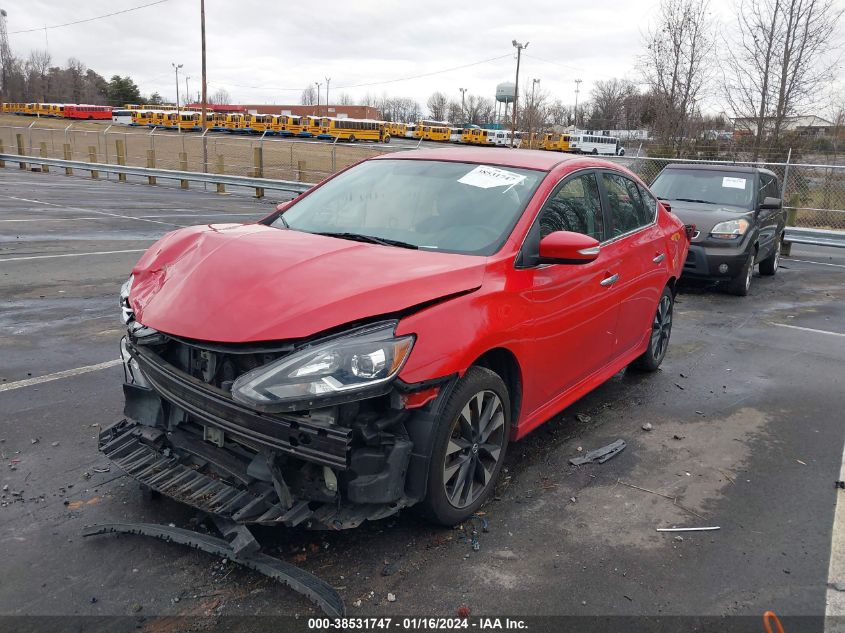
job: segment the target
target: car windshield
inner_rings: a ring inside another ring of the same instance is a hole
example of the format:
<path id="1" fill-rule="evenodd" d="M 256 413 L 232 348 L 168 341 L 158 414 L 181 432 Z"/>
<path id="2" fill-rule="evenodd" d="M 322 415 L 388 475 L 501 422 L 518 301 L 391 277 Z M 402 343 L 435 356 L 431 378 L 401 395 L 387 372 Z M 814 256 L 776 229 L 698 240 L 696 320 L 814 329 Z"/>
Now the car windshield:
<path id="1" fill-rule="evenodd" d="M 290 206 L 283 215 L 271 222 L 271 226 L 321 234 L 329 234 L 346 239 L 377 238 L 379 243 L 394 242 L 388 245 L 475 255 L 490 255 L 496 252 L 506 240 L 545 174 L 541 171 L 445 161 L 394 159 L 383 159 L 365 162 L 345 172 Z"/>
<path id="2" fill-rule="evenodd" d="M 751 208 L 753 199 L 754 174 L 746 172 L 711 171 L 697 170 L 669 169 L 662 172 L 651 186 L 651 191 L 659 198 L 669 200 L 688 201 L 740 207 Z"/>

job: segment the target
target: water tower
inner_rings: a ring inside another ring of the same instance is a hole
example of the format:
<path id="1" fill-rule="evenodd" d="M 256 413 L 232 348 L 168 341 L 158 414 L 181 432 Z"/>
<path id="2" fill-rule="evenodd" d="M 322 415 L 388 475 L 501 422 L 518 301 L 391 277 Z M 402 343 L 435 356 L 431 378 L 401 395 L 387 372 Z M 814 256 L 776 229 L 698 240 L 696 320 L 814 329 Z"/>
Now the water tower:
<path id="1" fill-rule="evenodd" d="M 507 81 L 501 83 L 496 86 L 496 93 L 495 97 L 497 104 L 497 122 L 507 115 L 507 110 L 508 104 L 513 104 L 515 96 L 516 85 L 512 82 Z M 503 113 L 498 112 L 499 108 L 499 102 L 505 105 L 502 107 Z"/>

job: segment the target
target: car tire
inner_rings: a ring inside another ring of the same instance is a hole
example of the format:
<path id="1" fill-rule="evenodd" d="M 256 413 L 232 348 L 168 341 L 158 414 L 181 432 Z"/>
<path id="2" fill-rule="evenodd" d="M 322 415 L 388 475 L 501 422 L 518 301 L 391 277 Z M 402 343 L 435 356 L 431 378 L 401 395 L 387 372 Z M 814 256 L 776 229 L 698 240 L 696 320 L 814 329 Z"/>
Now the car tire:
<path id="1" fill-rule="evenodd" d="M 667 352 L 671 332 L 673 317 L 674 293 L 668 286 L 664 288 L 657 306 L 650 330 L 648 346 L 643 354 L 633 361 L 631 367 L 640 371 L 653 372 L 659 368 Z"/>
<path id="2" fill-rule="evenodd" d="M 778 236 L 773 252 L 765 259 L 760 262 L 759 267 L 761 275 L 768 276 L 772 276 L 776 274 L 779 265 L 779 261 L 782 248 L 782 239 Z"/>
<path id="3" fill-rule="evenodd" d="M 426 519 L 445 526 L 455 525 L 470 518 L 492 494 L 506 454 L 511 428 L 510 393 L 499 375 L 489 369 L 473 366 L 460 379 L 446 402 L 438 422 L 428 473 L 426 496 L 415 509 Z"/>
<path id="4" fill-rule="evenodd" d="M 348 142 L 351 143 L 355 143 L 357 139 L 356 138 L 354 135 L 350 135 L 348 139 Z"/>
<path id="5" fill-rule="evenodd" d="M 755 252 L 752 248 L 739 274 L 729 281 L 726 287 L 726 291 L 730 294 L 738 296 L 747 296 L 750 290 L 751 282 L 753 276 Z"/>
<path id="6" fill-rule="evenodd" d="M 597 155 L 598 154 L 598 150 L 594 148 L 591 153 L 594 155 Z"/>

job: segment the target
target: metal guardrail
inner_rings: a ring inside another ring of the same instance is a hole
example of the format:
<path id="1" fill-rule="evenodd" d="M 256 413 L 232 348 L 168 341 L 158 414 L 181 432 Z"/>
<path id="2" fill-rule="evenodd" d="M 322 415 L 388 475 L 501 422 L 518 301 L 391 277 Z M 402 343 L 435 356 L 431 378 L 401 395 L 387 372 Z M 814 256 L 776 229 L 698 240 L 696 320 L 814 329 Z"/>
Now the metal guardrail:
<path id="1" fill-rule="evenodd" d="M 222 174 L 216 174 L 155 168 L 141 167 L 39 157 L 2 153 L 0 157 L 0 161 L 19 163 L 24 163 L 35 166 L 47 165 L 51 167 L 67 168 L 142 177 L 148 177 L 216 184 L 301 193 L 313 187 L 312 183 L 279 180 Z"/>
<path id="2" fill-rule="evenodd" d="M 818 229 L 795 227 L 786 227 L 784 241 L 793 244 L 801 244 L 845 248 L 845 231 L 841 231 L 822 229 Z"/>

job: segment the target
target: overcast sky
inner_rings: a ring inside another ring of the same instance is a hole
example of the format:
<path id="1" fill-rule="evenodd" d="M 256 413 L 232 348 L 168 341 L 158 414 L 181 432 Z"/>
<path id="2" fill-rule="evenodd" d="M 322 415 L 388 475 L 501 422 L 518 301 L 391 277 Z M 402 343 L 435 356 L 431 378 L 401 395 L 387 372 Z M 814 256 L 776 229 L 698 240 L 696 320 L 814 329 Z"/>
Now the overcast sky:
<path id="1" fill-rule="evenodd" d="M 615 77 L 639 80 L 635 67 L 643 35 L 656 12 L 657 0 L 599 0 L 580 2 L 557 0 L 495 0 L 485 3 L 450 0 L 428 0 L 419 3 L 358 0 L 287 3 L 270 0 L 206 0 L 209 94 L 222 87 L 239 103 L 298 103 L 304 86 L 320 80 L 324 100 L 325 78 L 330 77 L 330 101 L 342 91 L 357 99 L 367 93 L 414 97 L 423 104 L 435 89 L 459 99 L 461 86 L 476 94 L 492 97 L 497 83 L 513 79 L 516 66 L 512 39 L 530 43 L 523 56 L 519 84 L 538 77 L 542 88 L 566 103 L 574 102 L 575 78 L 582 78 L 580 100 L 587 98 L 593 81 Z M 47 27 L 147 4 L 155 0 L 125 0 L 60 2 L 52 0 L 0 0 L 0 7 L 6 9 L 11 50 L 24 57 L 34 48 L 49 50 L 55 65 L 75 57 L 107 78 L 115 74 L 132 76 L 145 95 L 156 91 L 172 101 L 176 93 L 172 62 L 184 64 L 179 90 L 185 90 L 184 76 L 188 75 L 191 95 L 199 89 L 201 72 L 199 0 L 173 0 L 120 15 L 60 28 Z M 713 17 L 732 27 L 734 0 L 710 0 Z M 436 72 L 494 58 L 498 59 L 450 71 Z M 438 72 L 430 76 L 401 81 L 390 80 Z M 717 99 L 711 98 L 709 110 L 718 109 Z M 34 28 L 42 29 L 28 34 L 14 32 Z"/>

